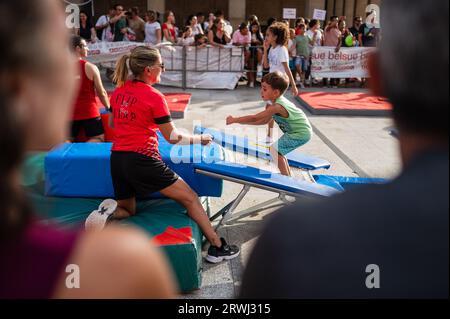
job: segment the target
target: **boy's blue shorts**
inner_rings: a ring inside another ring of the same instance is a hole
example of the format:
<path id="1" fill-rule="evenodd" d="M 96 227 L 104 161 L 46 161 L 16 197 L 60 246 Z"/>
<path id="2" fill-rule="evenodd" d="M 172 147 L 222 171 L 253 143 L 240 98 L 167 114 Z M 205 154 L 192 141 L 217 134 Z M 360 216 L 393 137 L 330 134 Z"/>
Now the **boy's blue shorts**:
<path id="1" fill-rule="evenodd" d="M 277 151 L 280 155 L 285 156 L 289 153 L 302 146 L 309 142 L 311 138 L 311 136 L 305 136 L 299 137 L 298 135 L 294 135 L 284 134 L 279 140 L 272 145 Z"/>

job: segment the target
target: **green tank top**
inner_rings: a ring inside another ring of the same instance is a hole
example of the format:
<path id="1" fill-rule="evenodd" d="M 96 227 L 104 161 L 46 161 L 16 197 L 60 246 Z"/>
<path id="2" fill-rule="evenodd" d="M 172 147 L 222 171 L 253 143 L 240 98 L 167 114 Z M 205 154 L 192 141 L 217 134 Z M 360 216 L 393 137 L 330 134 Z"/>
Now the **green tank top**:
<path id="1" fill-rule="evenodd" d="M 290 116 L 287 119 L 278 115 L 273 115 L 273 119 L 278 125 L 282 131 L 284 133 L 294 137 L 307 138 L 312 136 L 312 127 L 308 119 L 302 110 L 298 108 L 291 102 L 283 96 L 281 96 L 274 102 L 284 107 Z"/>

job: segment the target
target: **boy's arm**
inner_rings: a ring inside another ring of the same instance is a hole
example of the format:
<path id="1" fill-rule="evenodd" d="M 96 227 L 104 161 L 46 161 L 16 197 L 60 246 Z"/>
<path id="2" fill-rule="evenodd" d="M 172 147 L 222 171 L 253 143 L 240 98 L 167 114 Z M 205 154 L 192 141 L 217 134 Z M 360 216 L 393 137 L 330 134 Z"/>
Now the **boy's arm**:
<path id="1" fill-rule="evenodd" d="M 235 124 L 256 125 L 262 125 L 270 123 L 271 119 L 272 121 L 272 116 L 277 112 L 272 108 L 267 108 L 266 110 L 257 114 L 253 115 L 246 116 L 240 117 L 235 117 L 229 116 L 227 119 L 227 125 Z"/>

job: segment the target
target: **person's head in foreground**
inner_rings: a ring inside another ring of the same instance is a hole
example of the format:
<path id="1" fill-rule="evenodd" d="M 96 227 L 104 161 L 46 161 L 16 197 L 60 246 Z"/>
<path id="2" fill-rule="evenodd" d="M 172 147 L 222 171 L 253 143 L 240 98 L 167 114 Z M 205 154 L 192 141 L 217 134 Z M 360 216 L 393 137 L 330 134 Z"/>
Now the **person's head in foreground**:
<path id="1" fill-rule="evenodd" d="M 384 30 L 397 30 L 384 33 L 379 52 L 371 58 L 370 67 L 373 93 L 386 97 L 393 103 L 393 117 L 399 132 L 400 151 L 404 166 L 400 176 L 385 184 L 364 186 L 314 202 L 303 201 L 273 214 L 255 247 L 243 276 L 241 296 L 247 298 L 339 298 L 448 298 L 449 270 L 449 196 L 448 116 L 449 112 L 449 39 L 442 39 L 441 32 L 449 26 L 449 2 L 438 0 L 426 1 L 397 0 L 382 2 L 381 23 Z M 409 25 L 428 25 L 429 29 L 419 28 L 411 41 Z M 432 48 L 422 43 L 433 43 Z M 372 160 L 383 161 L 383 157 Z"/>
<path id="2" fill-rule="evenodd" d="M 261 91 L 261 96 L 264 101 L 271 101 L 273 102 L 280 97 L 284 95 L 289 85 L 289 82 L 287 76 L 279 72 L 274 72 L 266 75 L 262 78 Z"/>
<path id="3" fill-rule="evenodd" d="M 0 26 L 0 40 L 8 45 L 4 48 L 0 62 L 0 145 L 2 152 L 0 163 L 0 198 L 2 205 L 0 212 L 0 298 L 160 298 L 173 296 L 174 286 L 165 261 L 146 236 L 137 231 L 111 228 L 101 233 L 90 234 L 63 232 L 50 225 L 46 226 L 37 222 L 32 208 L 20 184 L 20 169 L 27 151 L 47 151 L 61 142 L 65 141 L 72 112 L 71 106 L 76 92 L 76 65 L 68 48 L 69 36 L 62 2 L 50 0 L 33 1 L 23 0 L 0 0 L 0 11 L 9 13 L 3 16 Z M 81 275 L 79 289 L 70 289 L 66 284 L 66 267 L 72 264 L 78 267 Z"/>

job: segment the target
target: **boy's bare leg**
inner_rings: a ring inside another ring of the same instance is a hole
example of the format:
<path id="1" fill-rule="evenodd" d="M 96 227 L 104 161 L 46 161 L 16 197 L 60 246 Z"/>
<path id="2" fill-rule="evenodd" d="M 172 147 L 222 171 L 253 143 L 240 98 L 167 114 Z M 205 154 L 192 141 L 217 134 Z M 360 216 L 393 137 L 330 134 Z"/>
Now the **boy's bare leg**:
<path id="1" fill-rule="evenodd" d="M 288 176 L 290 177 L 291 175 L 292 177 L 291 172 L 287 159 L 282 155 L 278 153 L 277 149 L 276 149 L 273 147 L 271 147 L 270 150 L 271 155 L 273 160 L 276 164 L 282 175 Z"/>
<path id="2" fill-rule="evenodd" d="M 291 172 L 287 159 L 283 156 L 279 154 L 278 155 L 278 167 L 280 171 L 281 174 L 287 176 L 292 176 L 291 173 Z"/>

